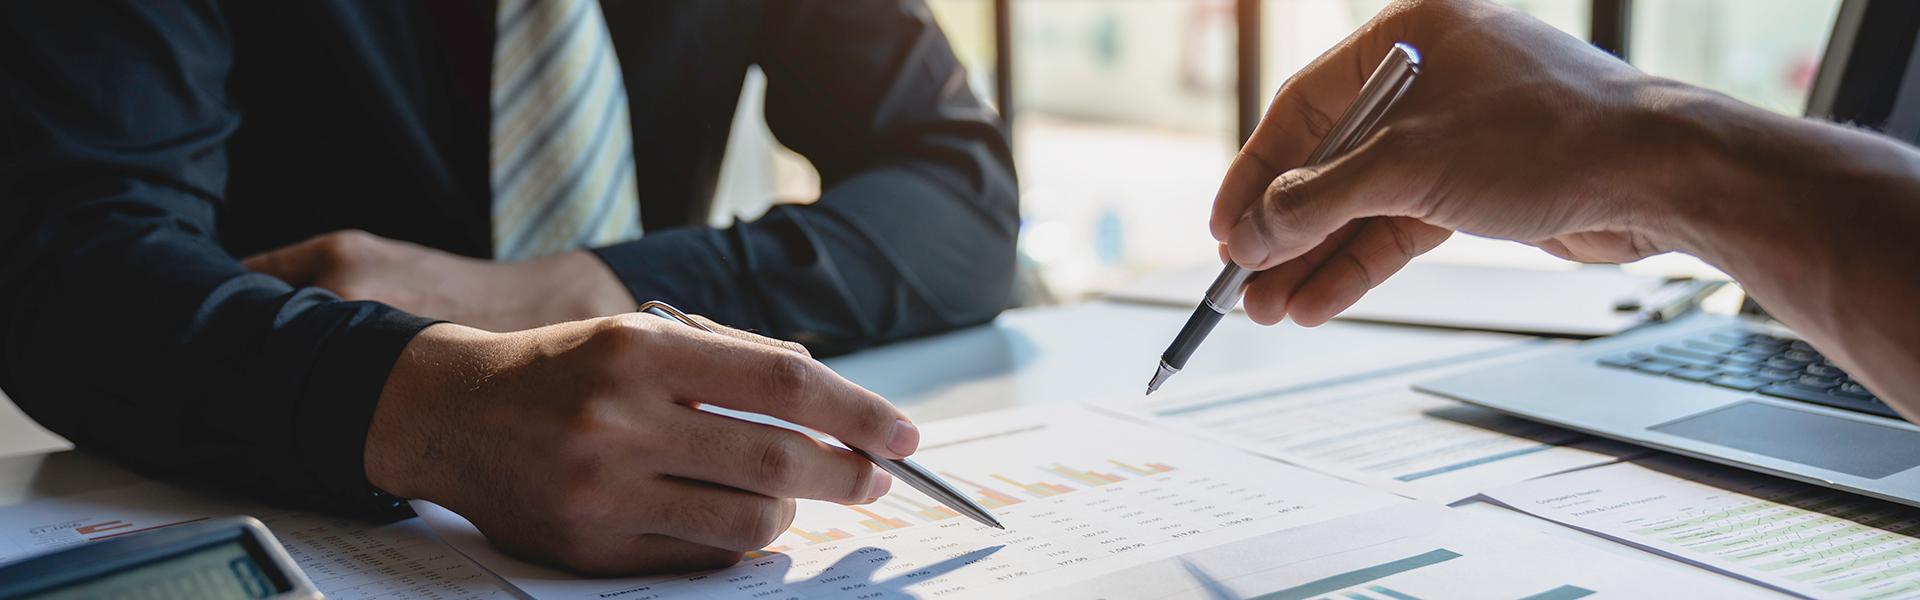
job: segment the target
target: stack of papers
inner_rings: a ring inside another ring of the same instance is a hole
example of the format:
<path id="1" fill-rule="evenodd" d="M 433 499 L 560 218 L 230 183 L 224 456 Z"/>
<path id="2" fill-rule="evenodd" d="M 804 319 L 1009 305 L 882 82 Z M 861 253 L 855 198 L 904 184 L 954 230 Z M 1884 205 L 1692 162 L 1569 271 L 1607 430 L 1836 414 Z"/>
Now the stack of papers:
<path id="1" fill-rule="evenodd" d="M 1544 345 L 1518 342 L 1442 362 L 1350 375 L 1306 385 L 1262 375 L 1145 399 L 1009 410 L 923 424 L 922 450 L 914 457 L 995 513 L 1008 529 L 987 529 L 904 485 L 864 507 L 801 500 L 792 526 L 772 544 L 726 570 L 685 575 L 591 579 L 522 562 L 497 552 L 467 520 L 441 507 L 416 501 L 422 519 L 377 526 L 202 495 L 167 485 L 145 484 L 0 508 L 0 564 L 55 548 L 218 516 L 249 513 L 265 522 L 329 598 L 431 597 L 572 599 L 841 597 L 858 599 L 959 597 L 1369 599 L 1476 597 L 1556 599 L 1750 595 L 1772 589 L 1803 596 L 1872 599 L 1920 597 L 1920 511 L 1802 484 L 1671 459 L 1408 391 L 1411 382 L 1527 356 Z M 1673 559 L 1637 560 L 1445 507 L 1471 496 Z"/>

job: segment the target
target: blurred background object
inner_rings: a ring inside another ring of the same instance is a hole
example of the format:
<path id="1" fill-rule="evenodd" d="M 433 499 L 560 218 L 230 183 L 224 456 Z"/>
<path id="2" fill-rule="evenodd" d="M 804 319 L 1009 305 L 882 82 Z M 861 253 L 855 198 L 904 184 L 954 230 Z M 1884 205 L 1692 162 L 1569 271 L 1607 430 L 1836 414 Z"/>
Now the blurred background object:
<path id="1" fill-rule="evenodd" d="M 1022 251 L 1026 289 L 1022 302 L 1073 301 L 1162 270 L 1218 262 L 1206 224 L 1216 187 L 1244 132 L 1287 78 L 1374 15 L 1387 0 L 928 0 L 981 97 L 998 106 L 1010 98 L 1015 154 L 1022 186 Z M 1507 0 L 1509 4 L 1625 58 L 1650 73 L 1708 87 L 1780 113 L 1800 114 L 1839 5 L 1835 0 Z M 807 201 L 819 194 L 819 180 L 806 160 L 780 147 L 760 118 L 758 73 L 751 75 L 738 113 L 714 217 L 715 225 L 759 215 L 773 202 Z M 1578 266 L 1519 245 L 1459 235 L 1421 261 L 1569 270 Z M 1639 275 L 1724 277 L 1691 257 L 1667 255 L 1624 267 Z"/>

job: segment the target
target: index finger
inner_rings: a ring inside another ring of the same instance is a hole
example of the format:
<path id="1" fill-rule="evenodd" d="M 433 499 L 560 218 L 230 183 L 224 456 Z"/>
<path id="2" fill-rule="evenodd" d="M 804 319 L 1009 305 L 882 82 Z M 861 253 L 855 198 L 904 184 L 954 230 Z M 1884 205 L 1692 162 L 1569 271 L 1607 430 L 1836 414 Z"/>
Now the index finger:
<path id="1" fill-rule="evenodd" d="M 1214 201 L 1209 227 L 1214 238 L 1223 243 L 1248 210 L 1278 175 L 1302 165 L 1358 93 L 1373 70 L 1398 40 L 1397 15 L 1405 9 L 1400 3 L 1386 9 L 1287 80 L 1275 96 L 1259 124 L 1230 165 Z"/>
<path id="2" fill-rule="evenodd" d="M 677 398 L 770 416 L 828 434 L 849 445 L 889 458 L 902 458 L 916 451 L 919 441 L 919 430 L 884 398 L 844 378 L 809 356 L 780 347 L 746 341 L 727 336 L 685 329 L 688 335 L 668 336 L 659 350 L 682 359 L 665 384 Z"/>

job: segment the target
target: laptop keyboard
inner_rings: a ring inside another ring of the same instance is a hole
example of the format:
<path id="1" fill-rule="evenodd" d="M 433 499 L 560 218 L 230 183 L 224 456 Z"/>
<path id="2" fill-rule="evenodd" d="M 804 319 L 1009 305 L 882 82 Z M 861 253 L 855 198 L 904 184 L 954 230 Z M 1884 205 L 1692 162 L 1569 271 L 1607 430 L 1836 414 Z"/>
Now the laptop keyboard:
<path id="1" fill-rule="evenodd" d="M 1604 366 L 1630 370 L 1650 376 L 1659 376 L 1893 418 L 1900 418 L 1897 413 L 1803 341 L 1738 329 L 1730 329 L 1601 359 L 1597 362 Z"/>

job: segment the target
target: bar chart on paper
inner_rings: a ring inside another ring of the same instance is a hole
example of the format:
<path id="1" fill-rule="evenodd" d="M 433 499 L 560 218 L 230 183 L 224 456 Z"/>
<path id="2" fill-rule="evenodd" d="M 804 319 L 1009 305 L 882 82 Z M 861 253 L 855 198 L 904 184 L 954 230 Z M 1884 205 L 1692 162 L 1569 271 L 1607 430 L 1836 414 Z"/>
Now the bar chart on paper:
<path id="1" fill-rule="evenodd" d="M 1415 600 L 1423 598 L 1523 598 L 1531 600 L 1667 597 L 1682 589 L 1691 597 L 1726 597 L 1750 590 L 1732 581 L 1691 568 L 1630 561 L 1502 523 L 1487 522 L 1471 515 L 1432 504 L 1409 504 L 1304 527 L 1280 531 L 1148 563 L 1096 581 L 1049 591 L 1044 595 L 1061 598 L 1248 598 L 1260 600 Z"/>
<path id="2" fill-rule="evenodd" d="M 535 598 L 645 597 L 656 592 L 706 597 L 931 597 L 947 595 L 1016 596 L 1117 571 L 1142 562 L 1252 536 L 1405 502 L 1388 494 L 1075 407 L 1062 407 L 993 414 L 928 424 L 917 462 L 940 471 L 954 487 L 993 511 L 1008 529 L 999 531 L 979 525 L 902 485 L 876 503 L 854 507 L 802 500 L 794 525 L 769 546 L 733 568 L 696 577 L 583 580 L 537 569 L 498 555 L 459 517 L 433 506 L 422 507 L 423 515 L 443 537 Z"/>
<path id="3" fill-rule="evenodd" d="M 1633 452 L 1624 446 L 1409 390 L 1411 383 L 1486 363 L 1482 362 L 1381 377 L 1367 377 L 1274 388 L 1253 379 L 1227 383 L 1181 396 L 1153 397 L 1116 409 L 1164 423 L 1281 460 L 1420 499 L 1450 503 L 1491 487 L 1617 460 L 1616 454 Z"/>
<path id="4" fill-rule="evenodd" d="M 1530 482 L 1491 492 L 1489 496 L 1518 509 L 1792 592 L 1814 597 L 1877 599 L 1920 598 L 1920 521 L 1920 510 L 1790 481 L 1737 472 L 1705 469 L 1679 460 L 1646 461 L 1659 468 L 1621 464 Z"/>

